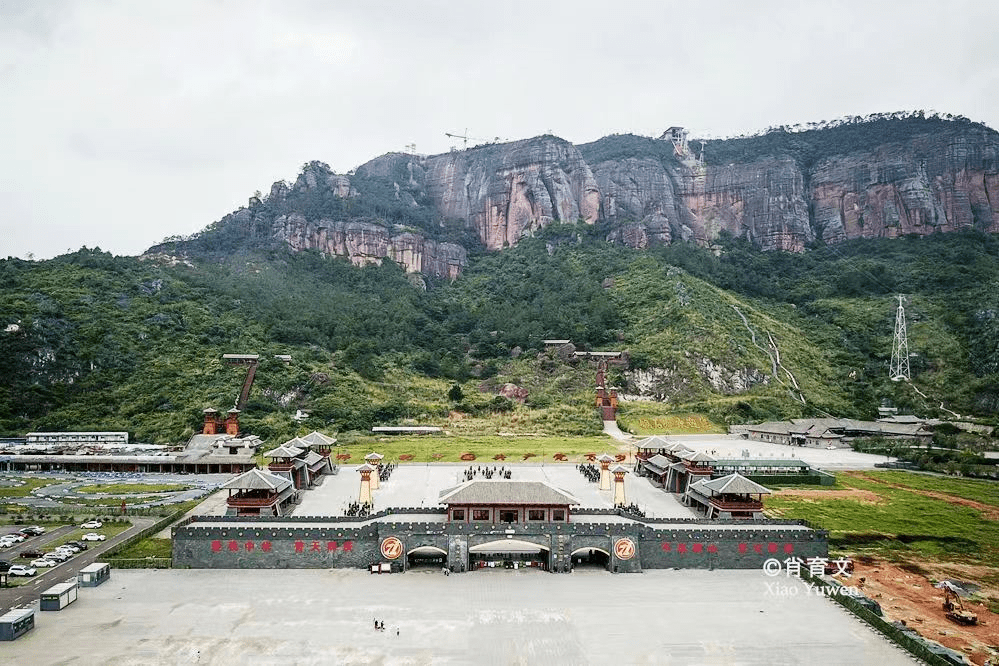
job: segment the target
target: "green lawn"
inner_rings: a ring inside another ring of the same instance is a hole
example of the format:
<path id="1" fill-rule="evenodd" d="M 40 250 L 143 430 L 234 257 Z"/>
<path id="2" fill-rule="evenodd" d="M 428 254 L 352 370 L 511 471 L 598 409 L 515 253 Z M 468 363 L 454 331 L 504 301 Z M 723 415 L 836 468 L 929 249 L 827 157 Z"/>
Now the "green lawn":
<path id="1" fill-rule="evenodd" d="M 638 436 L 650 436 L 656 434 L 691 434 L 722 433 L 726 432 L 726 428 L 709 420 L 706 416 L 696 413 L 674 413 L 669 405 L 653 402 L 621 402 L 619 406 L 618 421 L 621 428 Z"/>
<path id="2" fill-rule="evenodd" d="M 15 497 L 25 497 L 31 494 L 33 490 L 58 483 L 62 483 L 64 480 L 48 479 L 36 479 L 20 477 L 20 480 L 24 482 L 23 485 L 13 486 L 0 486 L 0 497 L 12 498 Z"/>
<path id="3" fill-rule="evenodd" d="M 522 462 L 525 454 L 532 453 L 531 462 L 555 463 L 554 455 L 560 453 L 566 456 L 569 462 L 580 462 L 587 453 L 619 452 L 622 445 L 606 436 L 582 437 L 550 437 L 525 435 L 509 436 L 456 437 L 432 436 L 362 436 L 353 438 L 350 442 L 334 448 L 333 453 L 350 454 L 349 464 L 359 463 L 367 453 L 374 451 L 385 456 L 385 462 L 399 461 L 401 455 L 413 456 L 410 462 L 460 462 L 462 454 L 473 453 L 478 461 L 493 463 L 495 455 L 504 455 L 506 462 Z"/>
<path id="4" fill-rule="evenodd" d="M 119 484 L 98 484 L 76 487 L 73 492 L 84 494 L 97 494 L 101 493 L 110 494 L 128 494 L 174 492 L 187 490 L 193 487 L 188 485 L 167 483 L 161 484 L 129 483 L 123 483 Z"/>
<path id="5" fill-rule="evenodd" d="M 928 490 L 981 501 L 992 499 L 987 504 L 998 505 L 995 495 L 979 481 L 932 477 L 902 472 L 839 473 L 836 487 L 843 489 L 853 488 L 871 491 L 882 499 L 877 503 L 841 498 L 821 498 L 821 491 L 817 498 L 797 497 L 767 497 L 764 503 L 769 514 L 787 518 L 802 518 L 830 531 L 830 544 L 834 550 L 847 553 L 870 553 L 892 558 L 913 555 L 932 560 L 960 561 L 994 566 L 999 560 L 999 522 L 985 518 L 978 510 L 920 494 L 913 490 Z M 891 487 L 870 479 L 906 486 L 912 490 Z"/>
<path id="6" fill-rule="evenodd" d="M 163 558 L 172 558 L 172 539 L 156 538 L 150 537 L 133 544 L 124 550 L 114 555 L 111 559 L 139 559 L 148 557 Z"/>
<path id="7" fill-rule="evenodd" d="M 94 529 L 89 529 L 79 528 L 59 538 L 45 547 L 46 550 L 51 550 L 70 541 L 79 541 L 83 534 L 94 532 L 105 535 L 108 540 L 129 529 L 132 525 L 130 522 L 118 523 L 109 523 L 105 522 L 102 528 Z M 92 547 L 103 542 L 87 542 L 88 546 Z"/>

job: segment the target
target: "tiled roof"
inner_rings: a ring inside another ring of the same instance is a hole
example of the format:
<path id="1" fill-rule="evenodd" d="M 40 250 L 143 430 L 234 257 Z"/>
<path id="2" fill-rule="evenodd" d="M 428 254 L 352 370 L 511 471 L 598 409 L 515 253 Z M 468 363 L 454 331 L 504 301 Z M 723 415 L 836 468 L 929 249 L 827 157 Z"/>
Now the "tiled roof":
<path id="1" fill-rule="evenodd" d="M 278 476 L 264 470 L 255 468 L 238 476 L 222 485 L 221 487 L 227 489 L 249 490 L 258 489 L 266 489 L 279 492 L 291 485 L 291 481 L 283 477 Z"/>
<path id="2" fill-rule="evenodd" d="M 710 491 L 714 494 L 771 494 L 770 490 L 763 486 L 737 473 L 734 473 L 729 475 L 715 479 L 709 480 L 701 480 L 691 484 L 692 488 L 696 488 L 702 491 L 706 490 Z"/>
<path id="3" fill-rule="evenodd" d="M 544 482 L 495 480 L 473 480 L 456 487 L 442 491 L 439 501 L 444 504 L 508 504 L 531 505 L 578 505 L 579 501 L 575 497 Z"/>
<path id="4" fill-rule="evenodd" d="M 264 456 L 270 458 L 297 458 L 303 451 L 303 449 L 283 445 L 263 454 Z"/>

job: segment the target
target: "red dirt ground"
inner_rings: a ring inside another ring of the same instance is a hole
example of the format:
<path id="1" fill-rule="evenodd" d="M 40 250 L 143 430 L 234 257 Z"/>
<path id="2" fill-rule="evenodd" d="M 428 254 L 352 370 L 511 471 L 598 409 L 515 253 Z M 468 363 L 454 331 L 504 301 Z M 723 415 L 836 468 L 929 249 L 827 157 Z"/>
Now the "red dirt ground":
<path id="1" fill-rule="evenodd" d="M 935 588 L 926 576 L 908 571 L 895 564 L 880 559 L 867 562 L 855 561 L 855 570 L 852 577 L 843 579 L 844 584 L 859 586 L 862 592 L 879 603 L 888 621 L 902 620 L 925 637 L 968 655 L 973 662 L 980 665 L 999 654 L 999 616 L 989 611 L 983 603 L 964 600 L 965 609 L 978 615 L 979 626 L 963 626 L 946 619 L 942 605 L 944 600 L 943 591 Z M 919 563 L 920 567 L 936 580 L 947 578 L 980 581 L 984 578 L 995 575 L 995 570 L 988 567 L 945 563 Z M 999 587 L 986 585 L 979 591 L 982 596 L 999 597 Z"/>

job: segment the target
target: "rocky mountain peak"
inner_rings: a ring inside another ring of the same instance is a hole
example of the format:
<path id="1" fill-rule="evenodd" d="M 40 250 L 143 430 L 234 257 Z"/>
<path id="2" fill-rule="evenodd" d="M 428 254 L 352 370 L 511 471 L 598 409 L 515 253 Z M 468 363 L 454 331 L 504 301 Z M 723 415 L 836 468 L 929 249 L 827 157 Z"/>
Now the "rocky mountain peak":
<path id="1" fill-rule="evenodd" d="M 999 233 L 999 133 L 964 119 L 944 119 L 916 114 L 885 114 L 796 129 L 778 128 L 760 135 L 722 141 L 696 142 L 698 154 L 677 155 L 671 140 L 617 134 L 580 147 L 550 135 L 428 156 L 389 152 L 362 165 L 352 175 L 336 174 L 327 163 L 307 162 L 293 184 L 275 182 L 265 200 L 251 199 L 251 206 L 220 221 L 247 227 L 246 238 L 276 238 L 296 250 L 311 248 L 348 256 L 358 264 L 395 258 L 410 271 L 453 278 L 462 270 L 470 242 L 494 251 L 509 247 L 554 221 L 604 225 L 607 240 L 638 248 L 683 241 L 709 245 L 723 232 L 745 238 L 763 250 L 801 251 L 814 241 L 835 242 L 857 237 L 886 237 L 970 228 Z"/>

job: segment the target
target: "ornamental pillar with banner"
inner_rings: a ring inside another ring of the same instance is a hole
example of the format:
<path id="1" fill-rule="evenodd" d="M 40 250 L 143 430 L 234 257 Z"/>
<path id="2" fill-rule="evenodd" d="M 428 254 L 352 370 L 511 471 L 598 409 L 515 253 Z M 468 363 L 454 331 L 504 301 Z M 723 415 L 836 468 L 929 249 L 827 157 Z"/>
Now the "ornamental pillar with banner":
<path id="1" fill-rule="evenodd" d="M 611 568 L 612 573 L 632 573 L 641 572 L 642 569 L 637 544 L 632 538 L 626 537 L 619 537 L 613 541 Z"/>
<path id="2" fill-rule="evenodd" d="M 367 464 L 358 467 L 358 471 L 361 476 L 360 488 L 359 492 L 358 501 L 361 504 L 373 505 L 371 490 L 371 476 L 373 471 L 377 474 L 377 469 Z"/>
<path id="3" fill-rule="evenodd" d="M 611 490 L 611 474 L 609 470 L 610 464 L 616 460 L 606 453 L 598 457 L 597 460 L 600 464 L 599 490 Z"/>
<path id="4" fill-rule="evenodd" d="M 627 503 L 625 491 L 625 484 L 624 480 L 625 476 L 628 472 L 627 468 L 621 465 L 616 465 L 611 471 L 614 476 L 614 507 L 623 506 Z"/>
<path id="5" fill-rule="evenodd" d="M 379 489 L 380 485 L 379 483 L 380 479 L 379 475 L 380 473 L 379 465 L 384 456 L 375 452 L 373 452 L 366 455 L 364 458 L 367 464 L 373 467 L 375 471 L 371 478 L 371 490 L 375 490 Z"/>

